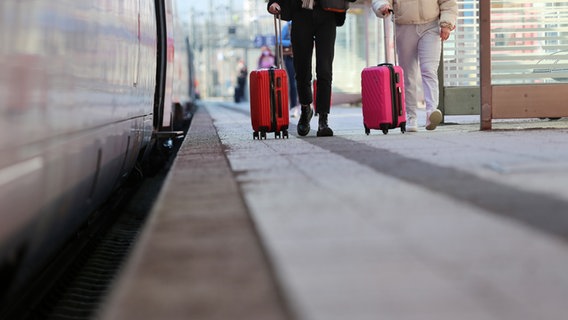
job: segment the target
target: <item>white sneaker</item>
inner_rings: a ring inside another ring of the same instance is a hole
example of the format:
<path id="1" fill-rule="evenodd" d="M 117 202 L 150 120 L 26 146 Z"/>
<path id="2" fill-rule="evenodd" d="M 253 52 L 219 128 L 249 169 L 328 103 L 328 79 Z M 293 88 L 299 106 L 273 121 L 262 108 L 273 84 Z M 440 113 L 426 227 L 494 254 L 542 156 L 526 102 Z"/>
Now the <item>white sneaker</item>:
<path id="1" fill-rule="evenodd" d="M 407 119 L 406 128 L 406 132 L 417 132 L 418 130 L 417 119 L 414 117 L 410 117 Z"/>
<path id="2" fill-rule="evenodd" d="M 435 130 L 437 126 L 441 123 L 443 116 L 441 111 L 436 109 L 430 113 L 427 113 L 426 126 L 426 130 Z"/>
<path id="3" fill-rule="evenodd" d="M 300 113 L 300 108 L 301 107 L 297 106 L 290 109 L 290 116 L 293 118 L 295 118 L 299 117 Z"/>

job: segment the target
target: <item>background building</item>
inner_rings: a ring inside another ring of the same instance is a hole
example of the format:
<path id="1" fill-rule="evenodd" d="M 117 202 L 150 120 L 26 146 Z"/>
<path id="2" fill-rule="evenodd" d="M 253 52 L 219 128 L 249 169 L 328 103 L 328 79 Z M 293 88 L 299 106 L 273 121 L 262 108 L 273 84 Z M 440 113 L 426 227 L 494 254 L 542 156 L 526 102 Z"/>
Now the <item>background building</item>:
<path id="1" fill-rule="evenodd" d="M 495 83 L 540 83 L 568 81 L 568 1 L 549 0 L 529 3 L 517 0 L 505 1 L 492 1 L 493 76 Z M 190 38 L 196 52 L 199 69 L 198 77 L 202 83 L 202 95 L 210 97 L 232 97 L 240 60 L 250 70 L 255 70 L 261 44 L 274 45 L 274 24 L 272 16 L 266 12 L 266 0 L 246 0 L 241 2 L 213 0 L 206 3 L 207 7 L 200 10 L 190 9 Z M 386 61 L 383 20 L 377 18 L 370 8 L 371 0 L 359 0 L 352 4 L 344 26 L 338 29 L 335 54 L 333 93 L 348 102 L 357 102 L 357 97 L 360 93 L 360 72 L 364 67 L 378 64 Z M 457 28 L 449 40 L 444 43 L 443 58 L 443 96 L 442 103 L 448 105 L 450 113 L 479 113 L 479 3 L 475 0 L 458 0 L 459 14 Z M 456 111 L 450 110 L 457 100 L 460 106 Z"/>

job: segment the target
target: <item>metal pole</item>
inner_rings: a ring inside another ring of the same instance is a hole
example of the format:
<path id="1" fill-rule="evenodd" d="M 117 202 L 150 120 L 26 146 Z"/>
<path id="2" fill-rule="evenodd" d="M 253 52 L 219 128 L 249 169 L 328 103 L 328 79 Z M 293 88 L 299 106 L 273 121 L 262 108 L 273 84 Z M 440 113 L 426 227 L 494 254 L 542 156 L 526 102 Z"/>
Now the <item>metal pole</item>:
<path id="1" fill-rule="evenodd" d="M 479 1 L 480 41 L 480 88 L 481 94 L 480 130 L 491 130 L 492 126 L 492 95 L 491 72 L 491 1 L 489 0 Z"/>
<path id="2" fill-rule="evenodd" d="M 443 116 L 442 123 L 444 123 L 444 119 L 446 114 L 445 109 L 444 78 L 444 69 L 443 48 L 443 41 L 441 45 L 442 47 L 440 57 L 438 72 L 439 90 L 439 99 L 438 108 L 442 113 Z"/>

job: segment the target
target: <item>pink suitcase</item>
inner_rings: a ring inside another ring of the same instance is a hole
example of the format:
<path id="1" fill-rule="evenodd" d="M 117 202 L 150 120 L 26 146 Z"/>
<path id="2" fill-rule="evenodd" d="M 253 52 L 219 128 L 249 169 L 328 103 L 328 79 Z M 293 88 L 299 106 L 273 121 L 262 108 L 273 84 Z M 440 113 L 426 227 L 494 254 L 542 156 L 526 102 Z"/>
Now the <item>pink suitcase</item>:
<path id="1" fill-rule="evenodd" d="M 394 50 L 394 58 L 395 64 L 385 63 L 372 67 L 364 68 L 361 74 L 362 96 L 362 104 L 363 120 L 366 134 L 369 135 L 371 129 L 382 130 L 384 134 L 387 134 L 389 129 L 400 127 L 403 134 L 406 130 L 406 111 L 404 81 L 404 74 L 402 68 L 396 64 L 396 34 L 393 11 L 391 10 L 392 20 L 392 27 Z M 385 56 L 388 56 L 388 45 L 385 37 Z M 385 18 L 385 35 L 387 30 L 387 23 Z"/>
<path id="2" fill-rule="evenodd" d="M 403 72 L 402 67 L 389 64 L 382 64 L 378 66 L 365 68 L 362 72 L 361 76 L 362 82 L 362 108 L 365 133 L 369 135 L 371 129 L 383 130 L 384 135 L 388 133 L 389 129 L 400 127 L 403 134 L 406 130 L 406 110 L 404 89 Z"/>

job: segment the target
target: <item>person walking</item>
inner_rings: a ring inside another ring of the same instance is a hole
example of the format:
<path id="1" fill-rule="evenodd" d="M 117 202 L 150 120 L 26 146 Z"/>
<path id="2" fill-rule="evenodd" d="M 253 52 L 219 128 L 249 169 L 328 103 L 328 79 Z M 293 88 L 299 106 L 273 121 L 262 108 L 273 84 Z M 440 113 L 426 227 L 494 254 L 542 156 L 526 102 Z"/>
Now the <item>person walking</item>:
<path id="1" fill-rule="evenodd" d="M 443 117 L 442 113 L 438 108 L 439 101 L 438 70 L 441 52 L 441 43 L 448 39 L 455 27 L 458 9 L 456 0 L 372 0 L 372 7 L 377 17 L 384 18 L 390 15 L 394 10 L 396 27 L 396 41 L 399 64 L 404 71 L 405 94 L 408 120 L 406 129 L 409 133 L 418 131 L 417 117 L 418 91 L 419 76 L 421 77 L 426 107 L 426 120 L 425 129 L 434 130 L 441 122 Z"/>
<path id="2" fill-rule="evenodd" d="M 295 77 L 294 58 L 293 54 L 293 50 L 291 42 L 291 36 L 292 22 L 288 21 L 282 28 L 282 39 L 283 55 L 284 65 L 287 73 L 289 85 L 290 116 L 294 117 L 298 117 L 300 110 L 298 103 L 298 96 Z"/>
<path id="3" fill-rule="evenodd" d="M 234 99 L 235 103 L 238 103 L 244 100 L 245 96 L 245 89 L 248 73 L 246 65 L 244 65 L 244 63 L 239 62 L 239 66 L 237 78 L 237 83 L 235 89 L 234 95 Z"/>
<path id="4" fill-rule="evenodd" d="M 344 25 L 346 13 L 324 10 L 320 3 L 324 0 L 268 0 L 267 10 L 272 14 L 280 14 L 283 5 L 289 11 L 292 24 L 291 41 L 294 53 L 294 65 L 296 73 L 296 82 L 301 108 L 301 113 L 296 130 L 300 136 L 306 136 L 310 131 L 310 122 L 314 112 L 311 106 L 313 101 L 311 84 L 312 76 L 312 57 L 315 45 L 317 88 L 317 97 L 319 121 L 317 136 L 333 136 L 333 131 L 328 124 L 328 116 L 330 109 L 332 78 L 332 68 L 336 35 L 336 27 Z M 356 0 L 346 0 L 352 3 Z"/>
<path id="5" fill-rule="evenodd" d="M 275 66 L 276 62 L 276 58 L 268 46 L 265 45 L 261 47 L 260 51 L 261 51 L 260 55 L 258 59 L 258 63 L 257 68 L 260 69 L 264 69 L 269 68 Z"/>

